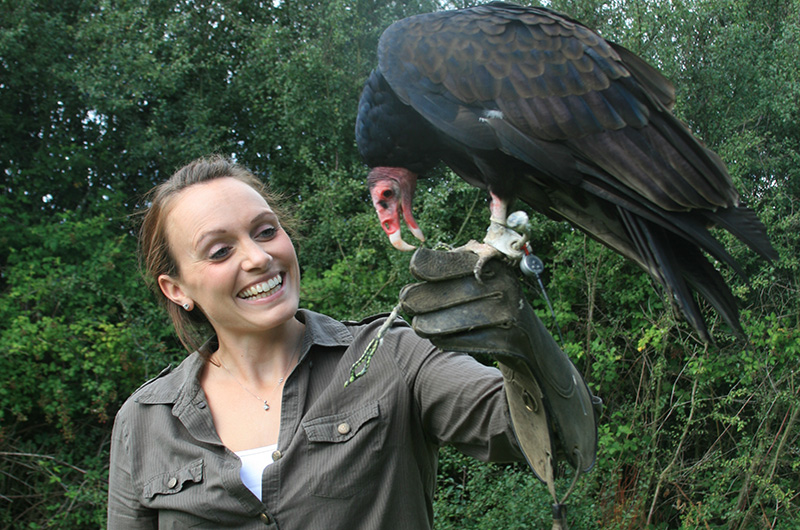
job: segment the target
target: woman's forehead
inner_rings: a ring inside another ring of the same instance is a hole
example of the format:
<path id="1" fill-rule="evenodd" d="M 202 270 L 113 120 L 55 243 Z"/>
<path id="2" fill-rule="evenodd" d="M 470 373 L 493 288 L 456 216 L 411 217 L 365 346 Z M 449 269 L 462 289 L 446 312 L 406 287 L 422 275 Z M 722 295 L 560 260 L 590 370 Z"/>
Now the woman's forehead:
<path id="1" fill-rule="evenodd" d="M 173 209 L 193 210 L 199 207 L 201 212 L 213 209 L 225 209 L 238 210 L 245 207 L 258 207 L 273 211 L 262 194 L 248 184 L 232 177 L 224 177 L 191 185 L 180 192 L 174 199 Z"/>
<path id="2" fill-rule="evenodd" d="M 168 229 L 174 236 L 187 237 L 195 243 L 205 233 L 227 231 L 231 225 L 243 223 L 250 224 L 269 217 L 275 218 L 274 212 L 260 193 L 247 184 L 236 179 L 227 177 L 192 185 L 180 192 L 176 198 L 168 215 Z"/>

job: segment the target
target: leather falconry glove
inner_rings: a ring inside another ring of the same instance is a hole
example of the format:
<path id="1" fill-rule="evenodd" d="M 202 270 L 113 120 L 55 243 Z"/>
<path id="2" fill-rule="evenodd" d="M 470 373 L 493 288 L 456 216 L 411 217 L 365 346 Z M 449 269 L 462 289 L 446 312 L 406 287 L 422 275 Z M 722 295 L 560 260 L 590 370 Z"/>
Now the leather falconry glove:
<path id="1" fill-rule="evenodd" d="M 405 286 L 400 294 L 402 309 L 411 316 L 413 329 L 442 350 L 491 355 L 497 359 L 503 376 L 512 421 L 518 441 L 529 464 L 539 478 L 546 483 L 555 497 L 553 477 L 557 451 L 580 473 L 589 471 L 594 464 L 597 448 L 597 427 L 596 410 L 602 402 L 594 397 L 576 368 L 562 351 L 523 297 L 519 283 L 509 266 L 496 259 L 485 263 L 479 283 L 473 273 L 478 256 L 471 252 L 445 252 L 421 248 L 415 252 L 410 265 L 411 273 L 422 282 Z"/>

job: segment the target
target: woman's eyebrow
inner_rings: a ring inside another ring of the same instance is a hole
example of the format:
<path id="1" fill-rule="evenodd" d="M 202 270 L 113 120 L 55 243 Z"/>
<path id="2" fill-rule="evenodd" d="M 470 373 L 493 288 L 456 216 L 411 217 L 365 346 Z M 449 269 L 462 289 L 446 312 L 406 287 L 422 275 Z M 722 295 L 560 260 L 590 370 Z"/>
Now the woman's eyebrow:
<path id="1" fill-rule="evenodd" d="M 265 220 L 276 221 L 278 217 L 273 211 L 269 210 L 264 210 L 254 217 L 252 221 L 251 220 L 251 225 L 256 224 Z"/>
<path id="2" fill-rule="evenodd" d="M 225 234 L 229 231 L 219 228 L 221 229 L 215 229 L 209 230 L 200 235 L 196 241 L 194 245 L 194 249 L 198 249 L 201 248 L 204 240 L 218 235 Z"/>
<path id="3" fill-rule="evenodd" d="M 216 229 L 212 229 L 202 233 L 195 242 L 194 246 L 195 250 L 201 248 L 203 241 L 208 238 L 214 236 L 227 234 L 229 230 L 222 228 L 218 228 Z M 264 210 L 255 216 L 251 222 L 251 226 L 267 220 L 272 221 L 277 221 L 277 216 L 272 210 Z"/>

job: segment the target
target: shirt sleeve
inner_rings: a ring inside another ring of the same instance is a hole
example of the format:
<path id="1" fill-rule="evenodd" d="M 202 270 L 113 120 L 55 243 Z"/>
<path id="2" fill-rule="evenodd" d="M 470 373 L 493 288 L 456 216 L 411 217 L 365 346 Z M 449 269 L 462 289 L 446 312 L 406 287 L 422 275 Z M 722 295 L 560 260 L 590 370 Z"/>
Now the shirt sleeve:
<path id="1" fill-rule="evenodd" d="M 469 355 L 439 350 L 428 341 L 420 338 L 410 328 L 403 331 L 412 336 L 401 339 L 400 344 L 411 345 L 411 351 L 407 366 L 415 399 L 419 408 L 424 430 L 439 445 L 451 444 L 463 453 L 483 461 L 507 462 L 523 460 L 523 456 L 518 448 L 511 421 L 500 371 L 496 368 L 484 365 Z"/>
<path id="2" fill-rule="evenodd" d="M 158 524 L 156 512 L 142 506 L 138 499 L 131 475 L 132 463 L 129 441 L 129 430 L 126 424 L 118 415 L 113 429 L 110 453 L 108 510 L 108 530 L 121 529 L 156 529 Z"/>

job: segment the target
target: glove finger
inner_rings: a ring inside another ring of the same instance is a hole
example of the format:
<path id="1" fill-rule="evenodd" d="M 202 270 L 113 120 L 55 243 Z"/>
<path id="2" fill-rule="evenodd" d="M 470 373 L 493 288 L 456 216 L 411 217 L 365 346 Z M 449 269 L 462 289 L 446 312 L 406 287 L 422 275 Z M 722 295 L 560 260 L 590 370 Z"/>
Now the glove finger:
<path id="1" fill-rule="evenodd" d="M 507 330 L 515 321 L 516 314 L 506 301 L 499 297 L 495 297 L 466 303 L 453 307 L 416 316 L 412 319 L 412 326 L 419 335 L 428 338 L 432 338 L 441 335 L 450 335 L 485 328 L 502 328 Z"/>
<path id="2" fill-rule="evenodd" d="M 478 300 L 504 297 L 506 285 L 494 278 L 479 283 L 471 277 L 463 277 L 458 279 L 434 282 L 425 282 L 404 286 L 399 295 L 402 308 L 407 314 L 414 315 L 443 309 Z"/>
<path id="3" fill-rule="evenodd" d="M 478 259 L 476 253 L 465 251 L 439 251 L 423 248 L 419 248 L 413 255 L 409 265 L 411 273 L 417 278 L 424 281 L 436 281 L 454 278 L 458 278 L 472 274 Z"/>

